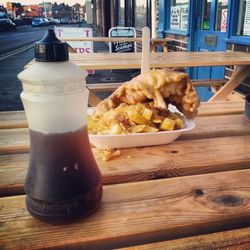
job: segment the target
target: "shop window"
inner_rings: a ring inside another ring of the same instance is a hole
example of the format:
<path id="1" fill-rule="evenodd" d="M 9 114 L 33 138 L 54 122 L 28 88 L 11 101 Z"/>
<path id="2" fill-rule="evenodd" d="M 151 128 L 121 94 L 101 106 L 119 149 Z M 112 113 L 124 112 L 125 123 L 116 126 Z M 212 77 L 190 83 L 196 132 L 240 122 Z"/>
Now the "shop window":
<path id="1" fill-rule="evenodd" d="M 119 1 L 118 18 L 118 25 L 121 26 L 125 26 L 125 0 L 121 0 Z"/>
<path id="2" fill-rule="evenodd" d="M 187 31 L 188 29 L 188 12 L 189 0 L 173 0 L 171 1 L 170 12 L 170 29 L 175 29 Z"/>
<path id="3" fill-rule="evenodd" d="M 147 26 L 147 0 L 136 0 L 135 3 L 135 27 L 139 28 L 143 28 L 143 27 Z"/>
<path id="4" fill-rule="evenodd" d="M 203 30 L 209 30 L 210 28 L 210 21 L 211 5 L 211 0 L 203 0 L 203 4 L 202 7 L 203 5 L 202 14 L 202 26 L 201 26 Z"/>
<path id="5" fill-rule="evenodd" d="M 250 1 L 246 0 L 240 0 L 238 16 L 237 34 L 239 36 L 250 36 Z"/>
<path id="6" fill-rule="evenodd" d="M 228 0 L 218 0 L 217 2 L 216 15 L 216 19 L 215 30 L 217 31 L 226 32 L 227 15 L 228 9 Z"/>

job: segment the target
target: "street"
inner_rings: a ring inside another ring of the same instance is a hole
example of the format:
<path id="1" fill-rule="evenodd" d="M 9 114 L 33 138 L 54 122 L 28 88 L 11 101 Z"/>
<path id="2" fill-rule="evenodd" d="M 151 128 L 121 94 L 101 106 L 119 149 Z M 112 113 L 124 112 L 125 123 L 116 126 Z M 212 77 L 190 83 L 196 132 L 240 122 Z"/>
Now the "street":
<path id="1" fill-rule="evenodd" d="M 0 32 L 0 57 L 4 54 L 23 47 L 33 43 L 36 41 L 41 39 L 44 34 L 45 30 L 49 27 L 36 27 L 34 28 L 29 25 L 27 25 L 23 26 L 17 27 L 16 31 L 4 31 Z M 53 28 L 53 26 L 50 27 Z"/>
<path id="2" fill-rule="evenodd" d="M 20 98 L 20 94 L 22 90 L 21 83 L 17 78 L 17 74 L 21 72 L 26 64 L 34 58 L 33 47 L 34 42 L 40 40 L 48 27 L 34 28 L 30 26 L 19 26 L 16 31 L 5 31 L 0 32 L 0 111 L 15 110 L 19 110 L 23 108 Z"/>
<path id="3" fill-rule="evenodd" d="M 53 26 L 36 28 L 32 28 L 31 26 L 22 26 L 17 28 L 17 30 L 12 32 L 0 32 L 0 111 L 23 110 L 23 106 L 21 102 L 20 95 L 22 88 L 21 84 L 17 77 L 20 72 L 24 70 L 24 66 L 34 58 L 34 43 L 42 38 L 46 29 L 53 28 Z M 129 72 L 101 71 L 95 71 L 95 74 L 88 76 L 87 81 L 88 83 L 113 82 L 122 82 L 131 79 L 134 73 Z M 108 52 L 108 44 L 101 42 L 96 42 L 94 45 L 94 52 Z M 105 92 L 99 95 L 101 98 L 106 97 Z M 95 28 L 92 35 L 97 36 Z"/>

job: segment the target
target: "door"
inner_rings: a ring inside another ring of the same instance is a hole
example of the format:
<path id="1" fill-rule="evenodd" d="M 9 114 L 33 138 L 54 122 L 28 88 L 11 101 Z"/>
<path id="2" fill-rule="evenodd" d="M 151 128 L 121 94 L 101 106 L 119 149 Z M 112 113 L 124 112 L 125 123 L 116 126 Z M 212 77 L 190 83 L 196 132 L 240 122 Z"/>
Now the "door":
<path id="1" fill-rule="evenodd" d="M 228 0 L 198 0 L 197 3 L 196 25 L 195 38 L 195 43 L 194 45 L 195 51 L 226 51 L 227 25 Z M 220 66 L 215 67 L 198 67 L 194 68 L 193 78 L 198 79 L 220 79 L 224 78 L 224 67 Z M 200 89 L 207 92 L 207 94 L 202 94 L 203 100 L 209 99 L 213 94 L 206 91 L 209 89 L 202 88 Z"/>

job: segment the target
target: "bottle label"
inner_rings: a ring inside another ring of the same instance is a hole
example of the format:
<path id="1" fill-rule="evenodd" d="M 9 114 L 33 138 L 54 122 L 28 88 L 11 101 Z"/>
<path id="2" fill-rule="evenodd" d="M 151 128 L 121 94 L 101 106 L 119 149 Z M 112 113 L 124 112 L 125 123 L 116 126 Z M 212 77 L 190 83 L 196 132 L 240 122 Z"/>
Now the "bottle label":
<path id="1" fill-rule="evenodd" d="M 26 94 L 34 96 L 53 96 L 70 95 L 78 93 L 85 90 L 85 82 L 81 81 L 79 82 L 77 82 L 69 84 L 52 84 L 36 85 L 38 84 L 27 83 L 23 84 L 23 90 Z"/>
<path id="2" fill-rule="evenodd" d="M 32 214 L 47 217 L 57 217 L 70 216 L 80 212 L 81 213 L 85 213 L 101 201 L 103 189 L 102 191 L 102 186 L 100 183 L 98 186 L 93 189 L 88 193 L 80 197 L 67 201 L 48 202 L 44 201 L 35 200 L 28 196 L 26 198 L 26 204 L 28 209 Z"/>

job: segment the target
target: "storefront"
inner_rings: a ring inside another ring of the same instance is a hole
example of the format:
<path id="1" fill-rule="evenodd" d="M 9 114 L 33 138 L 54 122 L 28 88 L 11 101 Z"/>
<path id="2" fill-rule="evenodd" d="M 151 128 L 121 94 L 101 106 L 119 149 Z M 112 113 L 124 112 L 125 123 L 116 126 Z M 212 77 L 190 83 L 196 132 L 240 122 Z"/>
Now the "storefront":
<path id="1" fill-rule="evenodd" d="M 141 36 L 140 30 L 145 26 L 151 27 L 152 32 L 152 37 L 170 37 L 173 41 L 167 44 L 169 51 L 224 51 L 228 50 L 243 51 L 250 51 L 250 0 L 154 0 L 112 0 L 108 1 L 100 0 L 92 0 L 94 7 L 94 23 L 98 28 L 101 36 L 107 36 L 109 28 L 117 26 L 134 27 L 137 31 L 137 36 Z M 205 67 L 189 68 L 188 72 L 191 78 L 208 79 L 216 79 L 229 78 L 233 71 L 232 65 L 227 67 Z M 250 79 L 246 79 L 242 86 L 244 92 L 250 91 Z"/>
<path id="2" fill-rule="evenodd" d="M 219 51 L 234 50 L 249 51 L 250 47 L 250 0 L 167 0 L 159 0 L 159 17 L 158 34 L 172 38 L 175 40 L 169 45 L 170 51 Z M 199 67 L 189 71 L 191 78 L 223 78 L 225 74 L 230 75 L 233 70 L 229 68 L 219 67 Z"/>
<path id="3" fill-rule="evenodd" d="M 151 27 L 151 8 L 152 2 L 157 2 L 159 1 L 143 0 L 112 0 L 106 1 L 102 0 L 98 1 L 96 0 L 92 0 L 94 16 L 94 23 L 98 28 L 101 34 L 102 35 L 107 36 L 109 29 L 116 26 L 134 27 L 139 30 L 146 26 Z"/>

